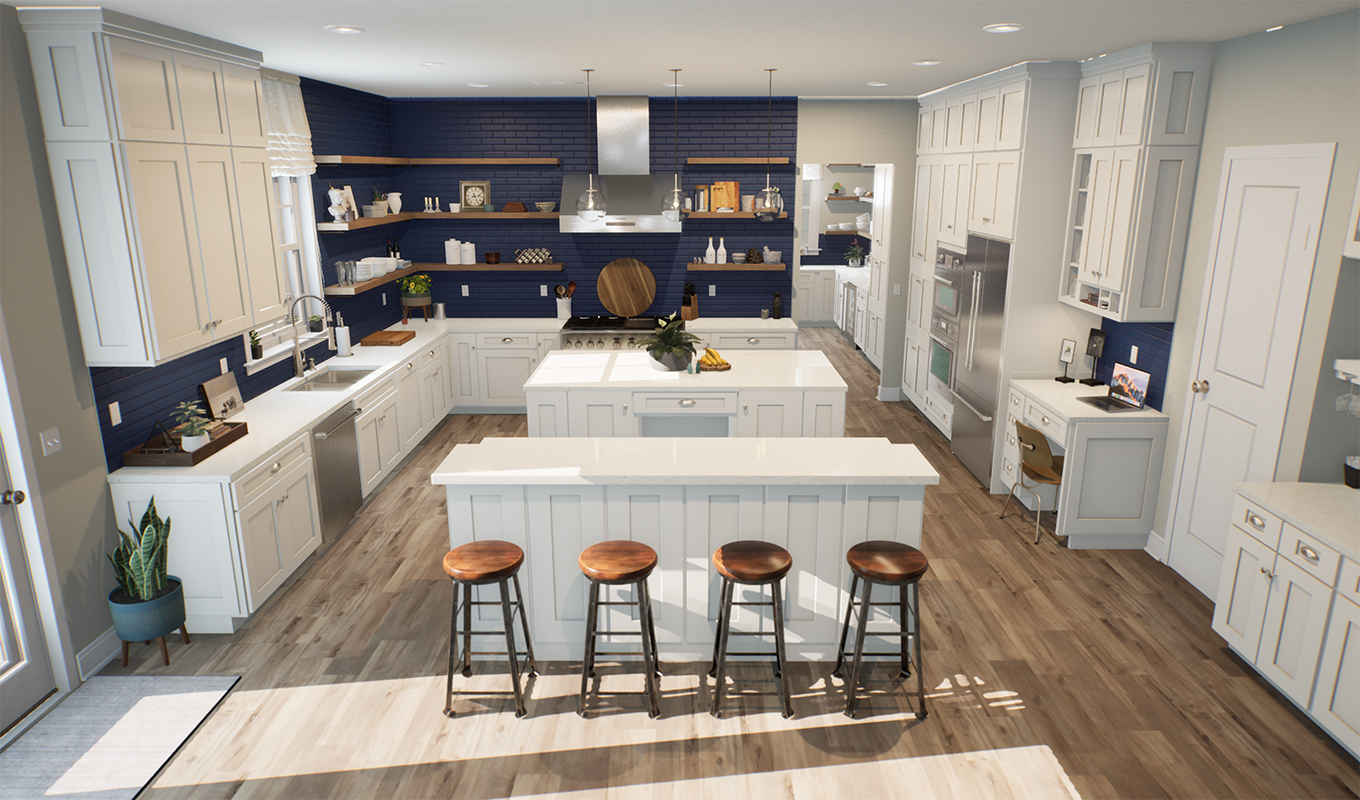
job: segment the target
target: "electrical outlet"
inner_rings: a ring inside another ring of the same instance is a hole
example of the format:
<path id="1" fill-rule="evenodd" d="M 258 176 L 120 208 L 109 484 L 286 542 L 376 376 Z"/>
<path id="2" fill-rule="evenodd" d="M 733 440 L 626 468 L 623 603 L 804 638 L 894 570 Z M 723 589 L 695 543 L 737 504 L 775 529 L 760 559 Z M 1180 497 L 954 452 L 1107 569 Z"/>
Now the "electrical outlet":
<path id="1" fill-rule="evenodd" d="M 120 407 L 118 402 L 116 401 L 109 404 L 109 411 L 111 423 L 112 426 L 118 426 L 122 421 Z"/>
<path id="2" fill-rule="evenodd" d="M 227 358 L 220 358 L 220 365 L 221 373 L 225 374 L 230 371 Z"/>
<path id="3" fill-rule="evenodd" d="M 901 296 L 902 292 L 902 288 L 901 284 L 893 284 L 893 296 Z"/>
<path id="4" fill-rule="evenodd" d="M 42 445 L 43 455 L 48 456 L 60 451 L 62 448 L 59 429 L 55 427 L 40 433 Z"/>
<path id="5" fill-rule="evenodd" d="M 461 285 L 461 293 L 463 297 L 469 297 L 469 285 Z"/>
<path id="6" fill-rule="evenodd" d="M 710 284 L 708 288 L 708 296 L 716 296 L 716 285 Z"/>
<path id="7" fill-rule="evenodd" d="M 1138 353 L 1138 347 L 1135 345 L 1131 346 L 1130 363 L 1132 365 L 1136 365 L 1137 361 Z"/>
<path id="8" fill-rule="evenodd" d="M 548 297 L 548 288 L 546 284 L 542 284 L 540 287 L 540 296 L 544 297 Z"/>

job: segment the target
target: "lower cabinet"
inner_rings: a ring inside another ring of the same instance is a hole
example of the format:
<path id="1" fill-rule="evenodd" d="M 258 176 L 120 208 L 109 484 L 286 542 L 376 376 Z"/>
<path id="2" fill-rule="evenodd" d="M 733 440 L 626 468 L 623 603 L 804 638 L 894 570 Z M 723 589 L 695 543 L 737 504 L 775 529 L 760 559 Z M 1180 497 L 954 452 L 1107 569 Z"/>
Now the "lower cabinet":
<path id="1" fill-rule="evenodd" d="M 383 481 L 403 458 L 398 420 L 398 399 L 394 386 L 384 386 L 382 391 L 372 393 L 358 404 L 362 410 L 356 420 L 356 431 L 362 488 L 365 497 Z"/>
<path id="2" fill-rule="evenodd" d="M 454 408 L 470 410 L 483 407 L 500 411 L 523 409 L 527 405 L 523 385 L 536 367 L 542 353 L 555 348 L 558 343 L 557 335 L 526 333 L 479 333 L 452 333 L 447 340 L 451 351 L 449 359 L 452 369 L 451 389 Z"/>
<path id="3" fill-rule="evenodd" d="M 476 335 L 468 333 L 457 333 L 448 335 L 447 340 L 450 351 L 450 361 L 452 368 L 452 395 L 454 407 L 480 405 L 480 389 L 477 379 L 478 370 L 476 356 Z"/>
<path id="4" fill-rule="evenodd" d="M 247 594 L 247 611 L 253 613 L 320 544 L 320 525 L 313 464 L 309 458 L 305 463 L 300 464 L 243 507 L 239 512 L 241 548 L 244 562 Z"/>
<path id="5" fill-rule="evenodd" d="M 1310 708 L 1315 719 L 1354 754 L 1360 751 L 1360 605 L 1341 593 L 1339 585 L 1333 604 L 1330 622 L 1324 636 L 1325 643 L 1318 672 L 1317 683 Z M 1344 583 L 1352 589 L 1357 586 L 1355 575 Z"/>
<path id="6" fill-rule="evenodd" d="M 452 402 L 450 387 L 447 344 L 441 341 L 420 356 L 420 403 L 421 423 L 426 435 L 434 430 L 451 408 Z"/>
<path id="7" fill-rule="evenodd" d="M 629 390 L 596 392 L 551 392 L 545 394 L 565 396 L 566 420 L 566 433 L 558 434 L 578 437 L 629 437 L 638 435 L 636 417 L 630 407 L 633 395 Z M 543 427 L 537 434 L 531 429 L 530 435 L 549 435 Z"/>
<path id="8" fill-rule="evenodd" d="M 562 436 L 583 437 L 687 436 L 744 437 L 844 437 L 846 393 L 839 391 L 791 391 L 755 390 L 677 394 L 673 392 L 639 392 L 623 389 L 598 391 L 534 390 L 527 394 L 529 436 L 534 437 Z"/>
<path id="9" fill-rule="evenodd" d="M 735 435 L 739 437 L 801 437 L 803 433 L 803 393 L 756 391 L 740 392 Z"/>
<path id="10" fill-rule="evenodd" d="M 396 371 L 398 406 L 398 424 L 403 454 L 408 454 L 422 441 L 425 431 L 421 406 L 421 386 L 418 356 L 400 365 Z"/>

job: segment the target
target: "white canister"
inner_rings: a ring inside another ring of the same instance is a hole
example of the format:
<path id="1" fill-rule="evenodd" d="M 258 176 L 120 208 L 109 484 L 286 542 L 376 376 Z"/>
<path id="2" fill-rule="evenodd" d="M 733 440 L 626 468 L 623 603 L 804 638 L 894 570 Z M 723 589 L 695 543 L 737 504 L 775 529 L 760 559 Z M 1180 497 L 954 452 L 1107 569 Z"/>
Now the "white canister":
<path id="1" fill-rule="evenodd" d="M 459 240 L 453 239 L 445 241 L 445 246 L 446 264 L 453 265 L 458 265 L 462 263 L 461 252 L 461 244 Z"/>
<path id="2" fill-rule="evenodd" d="M 461 213 L 461 203 L 449 203 L 449 213 Z"/>
<path id="3" fill-rule="evenodd" d="M 557 319 L 570 319 L 572 315 L 571 308 L 571 298 L 556 298 L 557 308 Z"/>
<path id="4" fill-rule="evenodd" d="M 461 242 L 461 264 L 470 265 L 476 264 L 475 245 L 471 242 Z"/>

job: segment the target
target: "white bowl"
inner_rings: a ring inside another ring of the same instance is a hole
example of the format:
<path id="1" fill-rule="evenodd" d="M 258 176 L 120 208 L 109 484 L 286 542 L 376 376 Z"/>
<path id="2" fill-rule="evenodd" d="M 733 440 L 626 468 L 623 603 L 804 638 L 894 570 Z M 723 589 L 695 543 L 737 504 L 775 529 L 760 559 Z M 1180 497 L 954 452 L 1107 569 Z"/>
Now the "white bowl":
<path id="1" fill-rule="evenodd" d="M 732 263 L 737 264 L 744 264 L 746 260 L 746 253 L 733 253 L 730 257 Z"/>
<path id="2" fill-rule="evenodd" d="M 868 231 L 870 226 L 868 222 L 861 222 L 856 224 L 856 230 L 861 231 Z"/>
<path id="3" fill-rule="evenodd" d="M 827 225 L 827 231 L 833 231 L 838 230 L 838 223 L 831 223 Z"/>
<path id="4" fill-rule="evenodd" d="M 864 187 L 855 187 L 853 191 L 856 196 L 862 196 L 866 193 L 867 189 Z"/>
<path id="5" fill-rule="evenodd" d="M 854 230 L 856 224 L 852 222 L 841 222 L 838 226 L 840 230 L 847 231 Z"/>
<path id="6" fill-rule="evenodd" d="M 534 203 L 539 212 L 550 212 L 554 210 L 556 206 L 556 202 L 542 202 Z"/>
<path id="7" fill-rule="evenodd" d="M 771 263 L 773 264 L 782 263 L 782 251 L 768 250 L 764 252 L 764 256 L 766 263 Z"/>

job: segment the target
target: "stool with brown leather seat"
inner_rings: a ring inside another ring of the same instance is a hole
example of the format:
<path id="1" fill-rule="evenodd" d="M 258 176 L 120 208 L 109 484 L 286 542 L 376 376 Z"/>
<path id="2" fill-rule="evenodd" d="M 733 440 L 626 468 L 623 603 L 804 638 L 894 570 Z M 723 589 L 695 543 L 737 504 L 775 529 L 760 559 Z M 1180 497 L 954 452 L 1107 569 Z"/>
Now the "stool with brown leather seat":
<path id="1" fill-rule="evenodd" d="M 709 674 L 716 678 L 711 715 L 719 717 L 724 693 L 726 662 L 728 656 L 769 655 L 757 652 L 729 652 L 728 647 L 729 636 L 769 636 L 761 631 L 730 631 L 733 606 L 772 606 L 776 662 L 775 676 L 781 680 L 782 715 L 787 719 L 793 715 L 790 687 L 785 654 L 782 582 L 792 566 L 791 553 L 777 545 L 761 541 L 744 540 L 725 544 L 716 549 L 712 557 L 713 564 L 722 578 L 721 597 L 715 640 L 713 663 Z M 736 585 L 770 587 L 771 601 L 733 601 L 733 595 Z"/>
<path id="2" fill-rule="evenodd" d="M 601 635 L 611 637 L 637 635 L 641 638 L 646 690 L 649 702 L 649 718 L 660 716 L 658 678 L 659 668 L 653 611 L 647 580 L 657 564 L 657 553 L 646 544 L 625 540 L 600 542 L 587 548 L 578 558 L 578 565 L 589 582 L 589 602 L 580 694 L 577 713 L 584 718 L 590 680 L 594 675 L 596 655 L 614 656 L 635 654 L 628 652 L 602 652 L 596 650 L 596 638 Z M 598 615 L 600 607 L 613 605 L 638 606 L 640 626 L 637 632 L 607 630 L 598 632 Z M 635 587 L 635 601 L 599 599 L 600 587 L 631 584 Z"/>
<path id="3" fill-rule="evenodd" d="M 886 653 L 864 653 L 865 634 L 900 639 L 900 677 L 909 678 L 914 662 L 917 680 L 917 719 L 925 719 L 928 713 L 924 706 L 924 681 L 921 657 L 920 591 L 918 582 L 928 569 L 928 559 L 921 551 L 908 545 L 892 541 L 866 541 L 851 547 L 847 554 L 847 562 L 853 574 L 847 611 L 838 646 L 838 657 L 833 675 L 841 676 L 846 654 L 845 645 L 852 617 L 858 615 L 855 644 L 849 674 L 845 677 L 847 696 L 845 715 L 854 718 L 865 655 L 886 655 Z M 894 633 L 867 633 L 871 609 L 876 606 L 897 606 L 900 614 L 899 629 Z M 875 584 L 899 588 L 899 598 L 894 601 L 872 602 L 871 593 Z M 855 598 L 860 581 L 864 583 L 862 597 Z M 915 657 L 909 657 L 909 641 L 914 645 Z"/>
<path id="4" fill-rule="evenodd" d="M 1061 491 L 1064 458 L 1052 454 L 1046 434 L 1017 420 L 1015 424 L 1021 460 L 1021 474 L 1011 488 L 1001 513 L 1001 518 L 1004 519 L 1009 502 L 1018 486 L 1028 492 L 1036 499 L 1036 530 L 1034 544 L 1038 544 L 1041 536 L 1040 519 L 1042 507 L 1042 500 L 1035 490 L 1039 485 L 1051 485 L 1059 488 L 1055 491 Z M 1034 482 L 1033 488 L 1025 483 L 1026 478 Z M 1058 505 L 1055 498 L 1055 512 Z"/>
<path id="5" fill-rule="evenodd" d="M 443 568 L 453 581 L 453 610 L 450 631 L 450 642 L 445 715 L 452 718 L 453 676 L 456 669 L 455 653 L 464 677 L 471 677 L 471 656 L 476 655 L 506 655 L 512 680 L 517 718 L 527 715 L 520 683 L 520 654 L 527 655 L 528 675 L 537 675 L 518 572 L 525 558 L 521 548 L 511 542 L 488 540 L 460 545 L 443 558 Z M 506 651 L 471 651 L 472 637 L 499 634 L 485 629 L 472 629 L 472 607 L 498 605 L 502 610 Z M 499 601 L 478 601 L 473 599 L 475 586 L 495 584 L 499 587 Z M 525 651 L 519 651 L 516 644 L 513 617 L 517 612 L 525 641 Z M 511 602 L 509 591 L 512 582 L 516 598 Z M 458 639 L 462 635 L 463 645 L 459 654 Z"/>

